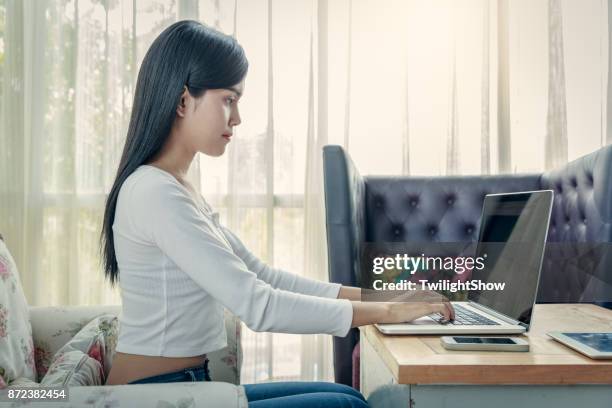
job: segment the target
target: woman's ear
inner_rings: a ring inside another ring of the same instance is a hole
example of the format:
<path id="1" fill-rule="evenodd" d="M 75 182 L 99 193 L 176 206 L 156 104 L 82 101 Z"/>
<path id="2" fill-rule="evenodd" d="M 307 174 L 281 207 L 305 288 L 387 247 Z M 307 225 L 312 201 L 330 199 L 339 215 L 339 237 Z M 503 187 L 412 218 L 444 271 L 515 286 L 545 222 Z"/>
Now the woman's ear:
<path id="1" fill-rule="evenodd" d="M 179 103 L 176 110 L 176 114 L 180 117 L 185 117 L 186 112 L 187 110 L 188 100 L 190 96 L 187 87 L 184 87 L 183 91 L 180 98 Z"/>

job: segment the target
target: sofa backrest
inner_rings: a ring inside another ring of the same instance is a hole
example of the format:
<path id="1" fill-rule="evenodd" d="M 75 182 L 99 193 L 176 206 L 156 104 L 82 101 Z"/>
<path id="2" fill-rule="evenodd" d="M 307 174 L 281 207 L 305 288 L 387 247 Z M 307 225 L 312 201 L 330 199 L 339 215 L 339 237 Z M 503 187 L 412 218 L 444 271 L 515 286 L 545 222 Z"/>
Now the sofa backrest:
<path id="1" fill-rule="evenodd" d="M 365 188 L 364 181 L 348 154 L 339 146 L 330 145 L 324 147 L 323 158 L 327 235 L 329 252 L 328 257 L 330 281 L 351 286 L 358 286 L 360 281 L 359 265 L 360 253 L 360 243 L 366 240 L 364 234 Z"/>
<path id="2" fill-rule="evenodd" d="M 548 241 L 553 243 L 596 242 L 612 242 L 612 146 L 608 146 L 588 155 L 573 161 L 560 169 L 542 174 L 515 174 L 488 176 L 451 176 L 429 177 L 391 176 L 360 176 L 347 153 L 339 146 L 324 146 L 324 169 L 330 281 L 353 285 L 359 281 L 359 247 L 361 242 L 471 242 L 477 240 L 484 195 L 492 193 L 550 189 L 555 191 Z M 612 275 L 603 266 L 598 276 L 583 271 L 563 261 L 568 247 L 557 245 L 552 252 L 547 249 L 538 298 L 539 302 L 605 301 L 612 292 L 612 286 L 606 286 Z"/>
<path id="3" fill-rule="evenodd" d="M 366 193 L 365 209 L 366 215 L 366 242 L 398 242 L 409 241 L 432 242 L 472 242 L 477 240 L 484 197 L 491 193 L 537 190 L 539 185 L 539 175 L 527 175 L 510 176 L 428 177 L 385 177 L 375 176 L 365 177 Z"/>
<path id="4" fill-rule="evenodd" d="M 612 144 L 590 154 L 577 159 L 558 169 L 544 173 L 541 177 L 540 188 L 553 190 L 555 194 L 548 239 L 549 242 L 612 242 Z"/>
<path id="5" fill-rule="evenodd" d="M 560 168 L 542 174 L 540 184 L 541 189 L 551 189 L 555 193 L 548 238 L 547 252 L 544 260 L 540 285 L 543 289 L 539 298 L 541 301 L 554 302 L 576 301 L 587 302 L 608 303 L 612 301 L 612 258 L 610 254 L 612 239 L 612 144 L 573 161 Z"/>

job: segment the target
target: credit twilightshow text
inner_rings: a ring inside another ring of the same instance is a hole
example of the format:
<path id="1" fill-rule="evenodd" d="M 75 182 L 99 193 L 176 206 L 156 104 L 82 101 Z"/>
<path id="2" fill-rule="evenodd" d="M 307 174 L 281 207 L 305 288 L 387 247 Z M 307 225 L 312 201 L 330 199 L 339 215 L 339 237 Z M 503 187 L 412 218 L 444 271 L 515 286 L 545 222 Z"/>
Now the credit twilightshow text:
<path id="1" fill-rule="evenodd" d="M 480 280 L 474 280 L 463 282 L 452 282 L 448 280 L 443 280 L 435 282 L 430 282 L 426 280 L 419 280 L 418 283 L 406 280 L 390 283 L 379 280 L 375 280 L 373 283 L 373 289 L 381 291 L 394 290 L 400 291 L 413 290 L 448 291 L 452 292 L 463 291 L 500 291 L 504 290 L 505 282 L 484 282 Z"/>

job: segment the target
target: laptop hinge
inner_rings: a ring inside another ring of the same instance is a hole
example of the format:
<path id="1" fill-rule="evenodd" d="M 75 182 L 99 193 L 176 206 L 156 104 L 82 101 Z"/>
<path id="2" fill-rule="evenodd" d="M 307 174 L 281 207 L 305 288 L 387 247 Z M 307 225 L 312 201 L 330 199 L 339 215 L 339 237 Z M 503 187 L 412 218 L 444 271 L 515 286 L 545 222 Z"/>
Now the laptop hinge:
<path id="1" fill-rule="evenodd" d="M 507 323 L 514 325 L 519 325 L 523 326 L 524 325 L 520 322 L 507 316 L 492 309 L 488 307 L 478 303 L 472 301 L 468 301 L 469 305 L 472 306 L 477 309 L 481 310 L 498 318 L 502 320 Z"/>

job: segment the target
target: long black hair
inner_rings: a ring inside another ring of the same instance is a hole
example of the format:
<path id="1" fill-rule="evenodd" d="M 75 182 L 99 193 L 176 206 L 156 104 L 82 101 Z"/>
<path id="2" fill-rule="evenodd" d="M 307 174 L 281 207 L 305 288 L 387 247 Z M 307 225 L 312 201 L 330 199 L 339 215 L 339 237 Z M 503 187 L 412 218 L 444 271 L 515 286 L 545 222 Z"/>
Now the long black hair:
<path id="1" fill-rule="evenodd" d="M 207 89 L 228 88 L 241 82 L 247 74 L 248 63 L 243 49 L 234 38 L 195 21 L 185 20 L 174 23 L 163 31 L 154 41 L 143 59 L 138 76 L 129 126 L 125 144 L 114 182 L 107 198 L 100 240 L 101 244 L 101 254 L 105 275 L 110 281 L 112 287 L 119 280 L 118 266 L 114 246 L 113 225 L 119 191 L 125 180 L 141 165 L 146 163 L 161 150 L 169 136 L 176 114 L 176 110 L 185 87 L 193 97 L 202 96 Z"/>

